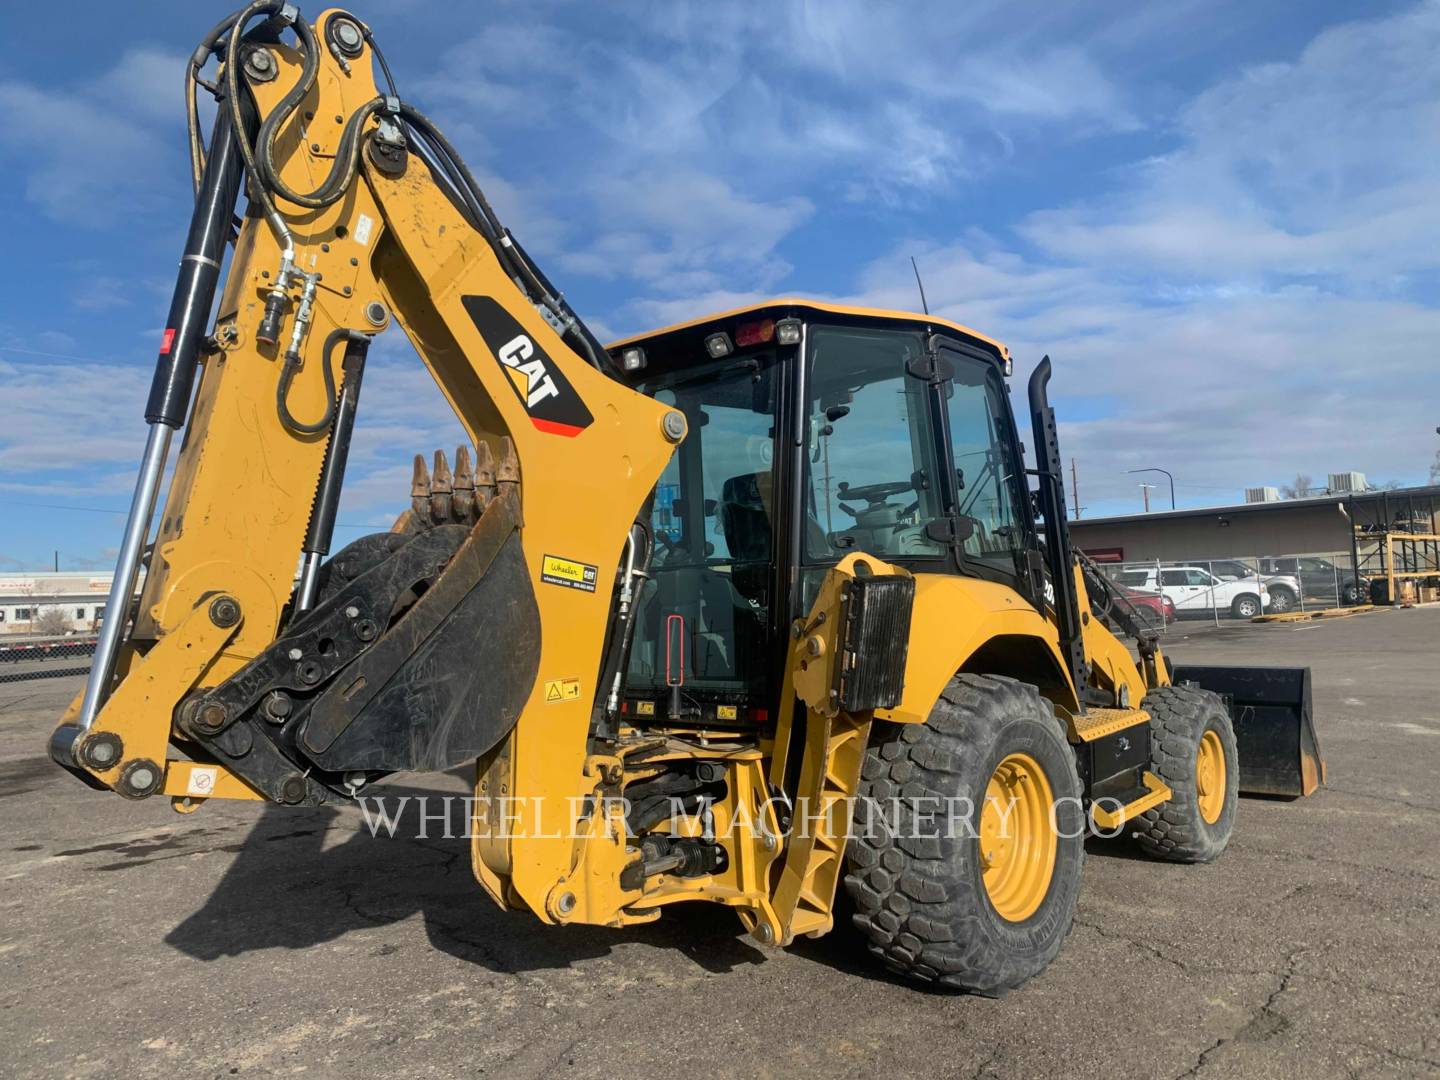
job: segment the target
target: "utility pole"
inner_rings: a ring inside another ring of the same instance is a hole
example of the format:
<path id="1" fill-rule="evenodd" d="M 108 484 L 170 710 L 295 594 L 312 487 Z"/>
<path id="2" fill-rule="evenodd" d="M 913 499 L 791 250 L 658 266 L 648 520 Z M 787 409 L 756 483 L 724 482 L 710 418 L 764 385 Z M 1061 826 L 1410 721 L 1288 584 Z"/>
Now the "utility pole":
<path id="1" fill-rule="evenodd" d="M 1072 456 L 1071 462 L 1072 480 L 1072 495 L 1074 506 L 1074 516 L 1077 521 L 1081 517 L 1081 510 L 1078 489 L 1078 475 L 1075 458 Z"/>
<path id="2" fill-rule="evenodd" d="M 1139 485 L 1142 491 L 1143 502 L 1144 506 L 1144 512 L 1148 514 L 1150 511 L 1148 491 L 1153 487 L 1158 486 L 1141 482 Z"/>
<path id="3" fill-rule="evenodd" d="M 54 550 L 54 568 L 55 572 L 59 572 L 59 565 L 58 550 Z"/>

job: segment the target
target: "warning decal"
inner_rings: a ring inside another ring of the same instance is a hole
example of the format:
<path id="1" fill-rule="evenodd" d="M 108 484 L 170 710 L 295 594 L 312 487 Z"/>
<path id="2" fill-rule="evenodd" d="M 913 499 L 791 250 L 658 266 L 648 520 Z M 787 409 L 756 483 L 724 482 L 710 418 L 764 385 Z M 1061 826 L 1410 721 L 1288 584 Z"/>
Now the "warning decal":
<path id="1" fill-rule="evenodd" d="M 596 589 L 598 570 L 596 566 L 573 560 L 545 554 L 542 563 L 541 580 L 546 583 L 593 593 Z"/>
<path id="2" fill-rule="evenodd" d="M 718 705 L 716 711 L 717 720 L 736 720 L 738 717 L 738 708 L 734 705 Z"/>
<path id="3" fill-rule="evenodd" d="M 637 704 L 637 714 L 643 716 L 651 716 L 655 715 L 655 701 L 639 701 Z"/>
<path id="4" fill-rule="evenodd" d="M 580 696 L 580 680 L 576 678 L 565 678 L 567 679 L 548 680 L 545 684 L 545 700 L 547 704 L 551 704 L 577 700 Z"/>

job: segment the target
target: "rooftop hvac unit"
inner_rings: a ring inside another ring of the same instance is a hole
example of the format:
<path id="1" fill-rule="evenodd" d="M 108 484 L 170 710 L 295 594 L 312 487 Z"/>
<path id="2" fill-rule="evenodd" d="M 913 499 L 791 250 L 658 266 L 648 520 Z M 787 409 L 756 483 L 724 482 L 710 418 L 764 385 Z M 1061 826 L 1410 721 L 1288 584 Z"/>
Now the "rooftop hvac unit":
<path id="1" fill-rule="evenodd" d="M 1277 487 L 1271 486 L 1245 488 L 1245 503 L 1258 503 L 1275 502 L 1280 500 L 1280 495 Z"/>
<path id="2" fill-rule="evenodd" d="M 1367 491 L 1368 487 L 1365 475 L 1359 471 L 1329 474 L 1328 487 L 1331 492 L 1344 493 L 1355 493 Z"/>

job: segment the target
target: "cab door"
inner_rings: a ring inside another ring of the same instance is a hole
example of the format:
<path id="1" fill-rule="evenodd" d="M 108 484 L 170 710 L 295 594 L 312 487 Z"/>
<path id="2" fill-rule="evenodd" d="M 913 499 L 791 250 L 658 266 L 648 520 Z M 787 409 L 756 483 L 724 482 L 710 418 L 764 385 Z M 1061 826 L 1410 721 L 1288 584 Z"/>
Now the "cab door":
<path id="1" fill-rule="evenodd" d="M 955 530 L 954 553 L 960 573 L 1001 582 L 1017 589 L 1043 610 L 1028 556 L 1034 544 L 1034 529 L 1018 438 L 1000 366 L 990 356 L 946 339 L 934 339 L 938 366 L 947 377 L 938 386 L 945 457 L 950 466 L 946 477 L 947 501 Z"/>

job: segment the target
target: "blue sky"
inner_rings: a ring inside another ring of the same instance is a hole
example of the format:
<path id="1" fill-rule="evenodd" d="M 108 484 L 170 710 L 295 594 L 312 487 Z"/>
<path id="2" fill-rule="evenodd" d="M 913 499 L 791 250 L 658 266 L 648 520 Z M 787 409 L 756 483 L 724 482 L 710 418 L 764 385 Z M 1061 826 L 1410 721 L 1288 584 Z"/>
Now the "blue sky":
<path id="1" fill-rule="evenodd" d="M 1134 466 L 1170 468 L 1182 506 L 1238 502 L 1245 486 L 1358 468 L 1376 481 L 1424 482 L 1436 449 L 1440 309 L 1440 4 L 1072 3 L 459 4 L 409 0 L 363 6 L 407 98 L 433 117 L 461 148 L 502 215 L 602 336 L 634 331 L 783 291 L 906 309 L 917 305 L 908 256 L 919 259 L 932 309 L 1008 341 L 1022 378 L 1044 352 L 1054 357 L 1064 452 L 1077 458 L 1086 516 L 1140 508 Z M 81 4 L 9 5 L 0 17 L 0 233 L 7 256 L 0 324 L 0 568 L 103 565 L 111 559 L 144 433 L 140 412 L 189 211 L 180 81 L 185 55 L 227 8 L 195 3 Z M 457 441 L 455 425 L 403 339 L 386 337 L 373 355 L 338 540 L 389 519 L 408 499 L 408 454 Z"/>

